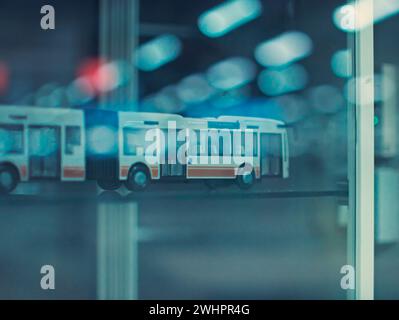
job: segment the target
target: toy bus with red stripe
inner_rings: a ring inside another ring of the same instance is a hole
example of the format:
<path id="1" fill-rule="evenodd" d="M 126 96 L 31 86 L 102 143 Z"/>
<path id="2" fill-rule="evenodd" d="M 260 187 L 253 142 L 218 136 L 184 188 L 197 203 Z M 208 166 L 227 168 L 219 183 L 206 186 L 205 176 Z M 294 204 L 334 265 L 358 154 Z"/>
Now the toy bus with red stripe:
<path id="1" fill-rule="evenodd" d="M 289 174 L 289 156 L 287 132 L 283 122 L 271 119 L 229 116 L 221 116 L 217 118 L 189 118 L 171 114 L 131 112 L 118 112 L 95 109 L 86 110 L 7 106 L 0 106 L 0 192 L 5 193 L 12 192 L 20 182 L 39 180 L 78 181 L 95 180 L 103 190 L 117 190 L 123 183 L 129 190 L 138 191 L 144 190 L 151 182 L 171 180 L 202 180 L 206 181 L 223 180 L 235 180 L 241 188 L 247 189 L 263 177 L 274 177 L 287 178 Z"/>

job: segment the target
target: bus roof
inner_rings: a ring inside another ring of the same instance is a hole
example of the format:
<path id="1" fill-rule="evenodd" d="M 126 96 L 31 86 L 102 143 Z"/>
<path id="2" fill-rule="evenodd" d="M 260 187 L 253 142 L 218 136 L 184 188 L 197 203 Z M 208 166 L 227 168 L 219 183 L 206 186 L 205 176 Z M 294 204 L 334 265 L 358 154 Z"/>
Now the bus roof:
<path id="1" fill-rule="evenodd" d="M 63 108 L 48 108 L 32 106 L 24 106 L 0 105 L 0 112 L 9 113 L 27 113 L 25 112 L 34 113 L 43 113 L 53 115 L 68 114 L 72 112 L 77 113 L 82 113 L 82 110 L 77 109 Z"/>
<path id="2" fill-rule="evenodd" d="M 263 122 L 279 125 L 284 125 L 285 123 L 283 121 L 274 119 L 266 118 L 251 117 L 241 116 L 219 116 L 217 119 L 221 121 L 231 121 L 250 122 Z"/>

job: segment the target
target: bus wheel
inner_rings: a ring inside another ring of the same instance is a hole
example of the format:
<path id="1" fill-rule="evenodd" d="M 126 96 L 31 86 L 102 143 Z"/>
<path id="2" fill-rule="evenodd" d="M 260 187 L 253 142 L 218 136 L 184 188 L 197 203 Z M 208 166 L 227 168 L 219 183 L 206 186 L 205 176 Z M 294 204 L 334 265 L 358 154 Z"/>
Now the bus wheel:
<path id="1" fill-rule="evenodd" d="M 126 186 L 129 190 L 134 191 L 142 191 L 147 188 L 150 182 L 150 176 L 148 171 L 146 167 L 142 166 L 135 166 L 130 169 L 126 183 Z"/>
<path id="2" fill-rule="evenodd" d="M 253 170 L 249 171 L 240 173 L 237 177 L 237 183 L 240 188 L 245 190 L 250 189 L 253 185 L 255 181 L 255 175 Z M 244 169 L 244 167 L 240 168 L 240 169 Z"/>
<path id="3" fill-rule="evenodd" d="M 110 191 L 118 189 L 121 185 L 121 182 L 118 180 L 98 180 L 97 182 L 99 187 L 103 189 L 104 190 Z"/>
<path id="4" fill-rule="evenodd" d="M 16 187 L 18 183 L 19 179 L 17 171 L 12 167 L 7 165 L 0 165 L 0 193 L 2 193 L 6 194 L 12 192 Z"/>

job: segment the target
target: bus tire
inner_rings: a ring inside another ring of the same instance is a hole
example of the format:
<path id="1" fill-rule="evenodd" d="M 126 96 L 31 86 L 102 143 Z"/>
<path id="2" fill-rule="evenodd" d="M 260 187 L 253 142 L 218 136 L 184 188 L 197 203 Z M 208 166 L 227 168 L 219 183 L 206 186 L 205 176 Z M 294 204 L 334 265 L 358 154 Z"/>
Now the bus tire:
<path id="1" fill-rule="evenodd" d="M 129 172 L 126 183 L 126 188 L 130 190 L 131 191 L 142 191 L 146 189 L 150 183 L 151 182 L 151 178 L 149 172 L 149 171 L 145 166 L 141 165 L 134 165 L 129 171 Z"/>
<path id="2" fill-rule="evenodd" d="M 109 191 L 116 190 L 121 186 L 121 182 L 118 180 L 98 180 L 97 182 L 98 186 L 104 190 Z"/>
<path id="3" fill-rule="evenodd" d="M 7 194 L 11 192 L 15 189 L 18 184 L 19 180 L 19 175 L 17 169 L 10 165 L 0 165 L 0 193 L 5 194 Z"/>
<path id="4" fill-rule="evenodd" d="M 239 169 L 239 175 L 237 177 L 237 183 L 240 188 L 244 190 L 247 190 L 251 188 L 254 184 L 256 180 L 256 179 L 253 168 L 250 172 L 240 172 L 241 169 L 241 171 L 245 169 L 245 166 L 241 166 Z"/>

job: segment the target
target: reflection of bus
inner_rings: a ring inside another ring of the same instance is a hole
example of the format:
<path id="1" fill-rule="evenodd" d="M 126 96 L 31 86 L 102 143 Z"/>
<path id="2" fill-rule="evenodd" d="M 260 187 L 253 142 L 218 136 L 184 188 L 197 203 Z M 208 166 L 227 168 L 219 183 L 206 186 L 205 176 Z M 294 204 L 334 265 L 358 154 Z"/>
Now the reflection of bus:
<path id="1" fill-rule="evenodd" d="M 44 179 L 49 180 L 73 181 L 96 180 L 101 188 L 108 190 L 118 189 L 123 182 L 129 190 L 143 190 L 152 181 L 162 180 L 213 179 L 235 179 L 241 188 L 249 188 L 261 176 L 288 178 L 289 168 L 287 134 L 282 122 L 269 119 L 227 116 L 203 119 L 185 118 L 179 115 L 130 112 L 117 112 L 97 110 L 43 109 L 45 108 L 4 106 L 0 108 L 0 191 L 11 192 L 19 182 Z M 145 138 L 150 131 L 156 136 L 152 141 Z M 251 141 L 250 154 L 246 153 L 248 145 L 247 141 Z M 228 139 L 241 135 L 237 146 L 236 139 Z M 174 130 L 171 135 L 171 123 Z"/>

